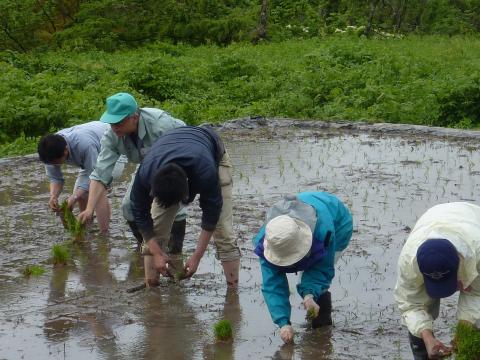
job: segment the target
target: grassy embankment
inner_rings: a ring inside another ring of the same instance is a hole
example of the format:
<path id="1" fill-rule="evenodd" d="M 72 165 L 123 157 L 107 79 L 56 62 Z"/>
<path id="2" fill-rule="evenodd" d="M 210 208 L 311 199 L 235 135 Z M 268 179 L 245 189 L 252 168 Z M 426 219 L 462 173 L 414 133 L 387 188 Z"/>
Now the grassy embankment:
<path id="1" fill-rule="evenodd" d="M 112 53 L 96 52 L 47 52 L 24 55 L 0 52 L 0 145 L 0 157 L 35 152 L 38 136 L 46 132 L 99 118 L 103 110 L 105 97 L 118 91 L 130 91 L 137 97 L 140 105 L 160 107 L 191 124 L 206 122 L 217 122 L 250 115 L 257 115 L 311 119 L 405 123 L 468 128 L 477 128 L 480 122 L 480 39 L 460 37 L 409 37 L 401 39 L 371 40 L 355 37 L 334 36 L 323 39 L 289 41 L 258 45 L 238 44 L 223 48 L 212 46 L 193 47 L 184 45 L 153 44 L 142 48 Z"/>

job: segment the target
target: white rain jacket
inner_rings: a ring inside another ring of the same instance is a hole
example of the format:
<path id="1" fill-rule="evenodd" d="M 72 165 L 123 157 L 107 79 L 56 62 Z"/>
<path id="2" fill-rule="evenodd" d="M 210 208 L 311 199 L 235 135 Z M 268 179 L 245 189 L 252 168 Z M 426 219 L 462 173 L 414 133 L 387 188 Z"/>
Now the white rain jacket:
<path id="1" fill-rule="evenodd" d="M 466 202 L 455 202 L 437 205 L 431 208 L 420 217 L 403 247 L 399 258 L 397 272 L 397 281 L 394 294 L 398 306 L 402 314 L 402 320 L 409 330 L 414 336 L 421 337 L 420 332 L 426 329 L 433 330 L 433 315 L 428 312 L 428 308 L 436 300 L 429 297 L 425 289 L 423 277 L 419 269 L 416 258 L 417 249 L 425 240 L 433 238 L 446 238 L 454 245 L 460 256 L 460 261 L 457 279 L 463 283 L 464 288 L 471 286 L 471 292 L 461 292 L 459 296 L 457 315 L 458 320 L 464 320 L 474 323 L 480 319 L 480 207 Z"/>

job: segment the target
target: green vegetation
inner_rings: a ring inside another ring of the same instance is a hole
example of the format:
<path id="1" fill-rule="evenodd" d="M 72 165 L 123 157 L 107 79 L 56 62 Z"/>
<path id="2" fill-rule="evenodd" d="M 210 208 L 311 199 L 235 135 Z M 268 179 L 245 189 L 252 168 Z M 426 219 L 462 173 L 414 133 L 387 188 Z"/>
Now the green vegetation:
<path id="1" fill-rule="evenodd" d="M 70 253 L 68 249 L 63 245 L 59 244 L 54 244 L 52 250 L 52 261 L 54 265 L 54 266 L 58 266 L 67 265 L 70 258 Z"/>
<path id="2" fill-rule="evenodd" d="M 104 109 L 104 99 L 116 91 L 130 91 L 136 96 L 140 105 L 160 107 L 191 124 L 224 121 L 228 119 L 254 115 L 331 120 L 357 120 L 471 128 L 479 127 L 480 121 L 480 39 L 472 37 L 409 37 L 402 39 L 374 40 L 343 35 L 337 35 L 322 39 L 295 40 L 261 45 L 236 44 L 227 47 L 151 44 L 140 49 L 119 51 L 112 54 L 95 51 L 80 53 L 62 51 L 30 54 L 0 53 L 0 133 L 0 153 L 23 154 L 32 151 L 36 137 L 50 131 L 99 118 Z M 23 134 L 16 146 L 8 145 L 17 139 L 18 134 Z"/>
<path id="3" fill-rule="evenodd" d="M 72 212 L 72 211 L 68 206 L 68 202 L 66 199 L 61 205 L 60 209 L 60 213 L 62 218 L 62 222 L 67 230 L 73 237 L 75 241 L 80 241 L 84 239 L 85 235 L 85 224 L 80 223 Z"/>
<path id="4" fill-rule="evenodd" d="M 322 36 L 356 27 L 358 34 L 386 36 L 390 33 L 445 34 L 472 34 L 480 29 L 480 0 L 420 0 L 416 1 L 396 0 L 385 1 L 377 0 L 192 0 L 185 1 L 165 0 L 160 3 L 156 0 L 132 0 L 119 2 L 114 0 L 1 0 L 0 5 L 0 48 L 25 52 L 32 49 L 57 48 L 73 50 L 99 49 L 109 51 L 140 46 L 157 41 L 165 41 L 175 43 L 228 45 L 233 42 L 250 41 L 257 43 L 264 40 L 282 41 L 293 38 L 308 38 Z"/>
<path id="5" fill-rule="evenodd" d="M 459 322 L 456 329 L 456 333 L 455 337 L 456 341 L 456 351 L 457 353 L 455 357 L 456 360 L 480 360 L 480 330 L 471 325 Z"/>
<path id="6" fill-rule="evenodd" d="M 173 277 L 176 282 L 178 282 L 186 278 L 186 273 L 185 269 L 182 268 L 174 273 Z"/>
<path id="7" fill-rule="evenodd" d="M 0 131 L 0 156 L 20 155 L 34 152 L 38 137 L 65 127 L 97 119 L 103 111 L 105 97 L 119 91 L 133 92 L 141 106 L 159 107 L 192 124 L 215 122 L 252 115 L 310 119 L 405 123 L 465 128 L 477 128 L 480 124 L 480 38 L 480 0 L 422 0 L 418 1 L 344 0 L 218 0 L 163 1 L 160 7 L 157 0 L 133 0 L 121 2 L 110 0 L 3 0 L 0 4 Z"/>
<path id="8" fill-rule="evenodd" d="M 314 308 L 309 308 L 307 312 L 306 319 L 308 320 L 312 320 L 317 317 L 318 313 L 317 312 Z"/>
<path id="9" fill-rule="evenodd" d="M 231 340 L 233 335 L 232 326 L 230 321 L 225 319 L 223 319 L 214 324 L 214 332 L 216 339 L 222 341 L 226 341 Z"/>
<path id="10" fill-rule="evenodd" d="M 27 265 L 23 271 L 23 275 L 26 277 L 35 276 L 40 276 L 45 273 L 46 270 L 41 266 L 37 265 Z"/>

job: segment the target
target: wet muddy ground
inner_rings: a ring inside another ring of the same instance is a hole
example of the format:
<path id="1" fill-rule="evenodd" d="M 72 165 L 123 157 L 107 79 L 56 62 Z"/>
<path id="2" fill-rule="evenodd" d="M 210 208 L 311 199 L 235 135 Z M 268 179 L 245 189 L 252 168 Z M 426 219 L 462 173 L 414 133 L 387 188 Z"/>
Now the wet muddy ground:
<path id="1" fill-rule="evenodd" d="M 93 227 L 84 243 L 68 245 L 73 258 L 69 266 L 54 268 L 50 262 L 52 244 L 68 242 L 69 238 L 58 219 L 48 211 L 48 186 L 42 165 L 32 157 L 0 160 L 0 359 L 263 359 L 411 359 L 406 334 L 393 301 L 397 257 L 410 229 L 425 210 L 435 204 L 451 201 L 475 201 L 480 193 L 476 179 L 480 172 L 477 133 L 414 127 L 275 121 L 256 120 L 228 123 L 221 130 L 235 167 L 234 204 L 235 228 L 243 254 L 239 293 L 227 293 L 219 263 L 215 259 L 213 245 L 209 249 L 193 279 L 177 284 L 164 280 L 158 289 L 127 293 L 127 289 L 142 282 L 143 271 L 141 260 L 135 251 L 133 239 L 118 210 L 132 167 L 127 168 L 121 180 L 115 183 L 110 196 L 113 206 L 112 230 L 108 237 L 99 237 Z M 308 327 L 298 294 L 292 295 L 292 322 L 296 331 L 295 346 L 283 346 L 278 331 L 271 321 L 261 294 L 261 278 L 257 259 L 253 253 L 251 239 L 262 223 L 266 208 L 283 194 L 307 190 L 323 190 L 337 194 L 351 209 L 356 224 L 351 245 L 338 263 L 332 289 L 334 326 L 315 331 Z M 454 323 L 456 296 L 442 302 L 441 319 L 436 321 L 437 334 L 443 341 L 449 341 Z M 189 207 L 188 226 L 184 253 L 189 254 L 194 250 L 200 214 L 197 203 Z M 232 320 L 234 327 L 234 340 L 229 343 L 216 343 L 212 325 L 221 318 Z M 26 278 L 22 273 L 26 265 L 42 265 L 47 271 L 42 276 Z M 73 186 L 76 171 L 67 167 L 67 190 Z"/>

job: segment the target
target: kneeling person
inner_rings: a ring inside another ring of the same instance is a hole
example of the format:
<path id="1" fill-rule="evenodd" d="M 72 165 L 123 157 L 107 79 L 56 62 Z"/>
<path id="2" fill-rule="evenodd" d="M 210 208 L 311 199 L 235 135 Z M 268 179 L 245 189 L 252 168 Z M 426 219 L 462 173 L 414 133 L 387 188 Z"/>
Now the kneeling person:
<path id="1" fill-rule="evenodd" d="M 203 127 L 185 126 L 167 132 L 154 143 L 140 165 L 134 181 L 130 197 L 133 215 L 144 240 L 144 253 L 153 255 L 144 257 L 146 282 L 150 287 L 158 284 L 158 271 L 164 276 L 172 276 L 169 269 L 170 259 L 165 252 L 176 213 L 183 205 L 192 202 L 199 193 L 199 203 L 202 210 L 201 230 L 195 252 L 185 263 L 185 276 L 190 277 L 195 273 L 213 234 L 217 252 L 217 258 L 221 259 L 228 287 L 237 287 L 240 258 L 240 253 L 232 228 L 232 169 L 230 159 L 220 138 L 211 128 Z"/>
<path id="2" fill-rule="evenodd" d="M 352 218 L 350 212 L 338 198 L 326 192 L 303 192 L 296 195 L 287 195 L 267 212 L 266 222 L 254 239 L 255 253 L 259 256 L 262 274 L 262 292 L 273 322 L 280 327 L 281 339 L 286 343 L 293 342 L 294 332 L 290 322 L 291 311 L 289 286 L 286 274 L 303 271 L 297 290 L 303 301 L 308 317 L 312 318 L 313 328 L 332 324 L 331 313 L 331 295 L 328 290 L 334 275 L 334 264 L 350 241 L 352 233 Z"/>

